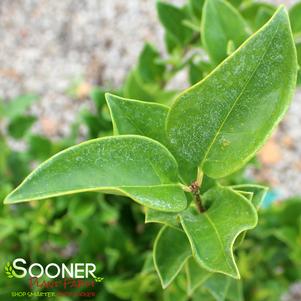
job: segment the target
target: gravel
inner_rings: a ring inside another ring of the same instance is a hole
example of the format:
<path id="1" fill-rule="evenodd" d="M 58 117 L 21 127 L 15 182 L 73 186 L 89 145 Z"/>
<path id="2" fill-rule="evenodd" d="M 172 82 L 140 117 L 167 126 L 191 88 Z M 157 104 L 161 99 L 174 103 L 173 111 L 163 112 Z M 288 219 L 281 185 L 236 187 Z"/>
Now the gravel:
<path id="1" fill-rule="evenodd" d="M 160 47 L 163 52 L 162 30 L 158 22 L 155 7 L 155 0 L 83 0 L 79 1 L 71 0 L 0 0 L 0 98 L 11 99 L 21 94 L 34 92 L 39 95 L 41 100 L 30 110 L 39 118 L 35 131 L 54 138 L 66 136 L 69 132 L 69 126 L 82 108 L 92 106 L 86 95 L 91 85 L 98 84 L 108 87 L 119 87 L 123 81 L 128 71 L 136 61 L 139 52 L 146 40 Z M 256 176 L 260 179 L 266 180 L 278 189 L 281 197 L 297 194 L 301 194 L 301 143 L 301 117 L 301 94 L 299 90 L 285 120 L 268 146 L 260 157 L 263 163 L 263 170 Z M 68 91 L 75 82 L 84 82 L 80 87 L 80 97 L 75 98 L 70 96 Z M 183 86 L 183 77 L 178 77 L 177 86 Z M 173 0 L 174 4 L 182 4 L 184 0 Z M 294 1 L 286 1 L 290 4 Z M 279 3 L 284 1 L 275 1 Z"/>

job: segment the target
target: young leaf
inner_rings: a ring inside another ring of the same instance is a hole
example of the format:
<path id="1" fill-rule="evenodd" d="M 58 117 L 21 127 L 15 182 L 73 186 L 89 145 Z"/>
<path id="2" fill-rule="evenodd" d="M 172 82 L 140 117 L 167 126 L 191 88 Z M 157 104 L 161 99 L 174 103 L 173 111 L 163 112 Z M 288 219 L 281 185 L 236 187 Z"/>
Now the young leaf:
<path id="1" fill-rule="evenodd" d="M 202 19 L 201 31 L 202 41 L 213 63 L 217 65 L 227 57 L 227 46 L 229 41 L 231 40 L 235 48 L 238 48 L 244 40 L 246 40 L 249 34 L 247 25 L 242 17 L 234 7 L 225 0 L 207 0 L 204 5 Z"/>
<path id="2" fill-rule="evenodd" d="M 177 163 L 165 147 L 155 141 L 145 137 L 130 136 L 109 137 L 92 140 L 70 148 L 57 154 L 42 164 L 27 177 L 21 185 L 6 198 L 5 203 L 14 203 L 41 199 L 86 191 L 102 191 L 114 194 L 126 195 L 144 206 L 163 211 L 180 211 L 186 208 L 186 198 L 180 184 L 178 184 Z"/>
<path id="3" fill-rule="evenodd" d="M 162 64 L 160 64 L 156 61 L 161 58 L 160 57 L 159 52 L 151 45 L 147 43 L 146 43 L 139 57 L 138 65 L 137 69 L 140 77 L 143 82 L 148 83 L 160 83 L 160 82 L 164 78 L 162 78 L 165 70 L 165 66 Z"/>
<path id="4" fill-rule="evenodd" d="M 193 32 L 190 28 L 186 27 L 183 23 L 187 17 L 184 9 L 175 6 L 165 2 L 159 1 L 157 3 L 157 9 L 160 21 L 165 28 L 168 33 L 181 45 L 185 45 L 191 37 Z"/>
<path id="5" fill-rule="evenodd" d="M 181 94 L 171 108 L 167 118 L 167 136 L 171 148 L 178 159 L 181 170 L 199 166 L 205 174 L 213 178 L 218 178 L 226 176 L 241 168 L 257 151 L 270 135 L 272 131 L 282 118 L 288 107 L 295 87 L 297 70 L 296 53 L 287 15 L 285 8 L 281 7 L 267 24 L 249 39 L 207 77 L 199 83 L 188 89 Z"/>
<path id="6" fill-rule="evenodd" d="M 185 234 L 183 231 L 172 228 L 165 226 L 160 231 L 156 239 L 154 246 L 153 254 L 154 262 L 155 267 L 161 281 L 162 287 L 165 288 L 172 282 L 181 270 L 189 256 L 191 256 L 191 249 L 189 243 Z"/>
<path id="7" fill-rule="evenodd" d="M 169 108 L 166 106 L 159 104 L 127 99 L 110 94 L 106 94 L 106 98 L 108 106 L 109 107 L 113 124 L 113 130 L 115 135 L 134 134 L 146 136 L 159 141 L 164 144 L 166 143 L 165 130 L 165 123 Z"/>
<path id="8" fill-rule="evenodd" d="M 239 272 L 235 263 L 233 253 L 233 245 L 236 238 L 241 232 L 255 227 L 257 223 L 257 214 L 255 209 L 248 200 L 233 190 L 225 187 L 214 187 L 203 195 L 203 200 L 212 203 L 208 210 L 201 214 L 192 207 L 180 214 L 181 223 L 189 239 L 193 251 L 193 255 L 198 263 L 207 270 L 213 272 L 219 272 L 235 278 L 239 278 Z"/>
<path id="9" fill-rule="evenodd" d="M 292 32 L 296 35 L 301 35 L 301 3 L 300 1 L 293 5 L 289 11 L 289 15 L 292 29 Z"/>

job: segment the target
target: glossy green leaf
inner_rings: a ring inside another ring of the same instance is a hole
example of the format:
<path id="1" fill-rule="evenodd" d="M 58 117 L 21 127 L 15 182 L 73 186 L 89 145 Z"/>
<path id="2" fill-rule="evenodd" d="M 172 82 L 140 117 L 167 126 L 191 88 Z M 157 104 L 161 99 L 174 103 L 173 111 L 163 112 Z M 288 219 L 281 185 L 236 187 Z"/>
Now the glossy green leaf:
<path id="1" fill-rule="evenodd" d="M 289 15 L 292 29 L 293 33 L 298 36 L 301 35 L 301 3 L 300 1 L 296 3 L 292 6 L 289 11 Z"/>
<path id="2" fill-rule="evenodd" d="M 190 28 L 186 27 L 183 23 L 187 16 L 183 8 L 179 8 L 171 4 L 161 1 L 157 1 L 157 8 L 158 14 L 160 21 L 166 30 L 173 38 L 178 43 L 182 45 L 186 44 L 191 37 L 193 32 Z"/>
<path id="3" fill-rule="evenodd" d="M 107 101 L 111 114 L 113 125 L 113 130 L 115 135 L 134 134 L 145 136 L 159 141 L 162 143 L 166 143 L 165 130 L 165 123 L 169 108 L 166 106 L 159 104 L 127 99 L 110 94 L 106 94 Z"/>
<path id="4" fill-rule="evenodd" d="M 166 226 L 162 228 L 157 237 L 154 246 L 153 255 L 155 267 L 161 281 L 162 287 L 165 288 L 172 282 L 181 270 L 189 256 L 191 256 L 191 249 L 189 243 L 185 234 L 183 231 L 172 228 Z"/>
<path id="5" fill-rule="evenodd" d="M 229 41 L 231 40 L 236 48 L 240 46 L 244 40 L 246 40 L 249 34 L 247 25 L 242 17 L 234 7 L 225 0 L 207 0 L 204 5 L 202 19 L 201 31 L 202 41 L 210 57 L 212 62 L 216 65 L 222 61 L 227 57 L 227 46 Z"/>
<path id="6" fill-rule="evenodd" d="M 178 214 L 170 212 L 166 212 L 154 210 L 149 208 L 145 208 L 145 223 L 158 223 L 166 225 L 170 227 L 179 228 L 180 226 Z"/>
<path id="7" fill-rule="evenodd" d="M 181 223 L 189 239 L 193 251 L 193 255 L 198 263 L 207 270 L 213 272 L 219 272 L 235 278 L 239 278 L 239 272 L 235 263 L 233 253 L 233 245 L 236 238 L 241 232 L 255 227 L 257 223 L 257 214 L 255 209 L 250 202 L 232 189 L 220 187 L 215 187 L 204 194 L 203 199 L 205 202 L 205 206 L 210 208 L 203 213 L 201 215 L 196 209 L 192 207 L 180 214 Z"/>
<path id="8" fill-rule="evenodd" d="M 166 211 L 180 211 L 186 208 L 186 197 L 178 181 L 177 168 L 177 163 L 167 149 L 157 142 L 146 137 L 130 136 L 109 137 L 91 140 L 68 149 L 57 154 L 42 164 L 27 177 L 21 185 L 6 198 L 5 203 L 14 203 L 48 198 L 60 195 L 76 193 L 86 191 L 103 191 L 108 193 L 126 195 L 141 204 L 151 208 Z"/>
<path id="9" fill-rule="evenodd" d="M 218 178 L 226 176 L 237 170 L 250 160 L 270 135 L 272 131 L 282 118 L 288 107 L 295 87 L 297 70 L 296 53 L 287 14 L 282 6 L 267 24 L 249 39 L 207 77 L 199 83 L 180 94 L 171 108 L 167 120 L 167 136 L 171 148 L 178 159 L 181 170 L 199 166 L 205 174 L 213 178 Z"/>

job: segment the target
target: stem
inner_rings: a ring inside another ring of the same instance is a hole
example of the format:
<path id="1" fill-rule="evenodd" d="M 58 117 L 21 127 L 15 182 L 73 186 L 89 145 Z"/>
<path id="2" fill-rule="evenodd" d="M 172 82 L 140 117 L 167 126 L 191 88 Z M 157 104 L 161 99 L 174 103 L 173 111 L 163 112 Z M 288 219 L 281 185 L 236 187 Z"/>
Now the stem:
<path id="1" fill-rule="evenodd" d="M 201 198 L 200 193 L 197 193 L 193 196 L 195 196 L 195 203 L 199 212 L 201 213 L 205 212 L 205 208 L 203 207 Z"/>
<path id="2" fill-rule="evenodd" d="M 195 181 L 189 186 L 190 190 L 194 196 L 195 203 L 198 210 L 201 213 L 205 212 L 205 208 L 203 206 L 201 196 L 199 191 L 200 185 L 198 181 Z"/>

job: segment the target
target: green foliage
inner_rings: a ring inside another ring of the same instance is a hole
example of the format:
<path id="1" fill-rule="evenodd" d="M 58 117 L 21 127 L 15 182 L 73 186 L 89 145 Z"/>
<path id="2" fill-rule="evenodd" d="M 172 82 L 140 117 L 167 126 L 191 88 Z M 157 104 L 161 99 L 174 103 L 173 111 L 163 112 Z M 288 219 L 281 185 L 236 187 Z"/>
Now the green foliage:
<path id="1" fill-rule="evenodd" d="M 246 39 L 249 35 L 249 31 L 246 23 L 238 11 L 225 0 L 207 0 L 204 5 L 201 31 L 202 41 L 206 50 L 207 50 L 212 62 L 217 65 L 227 57 L 227 49 L 230 40 L 233 44 L 234 49 L 238 48 Z"/>
<path id="2" fill-rule="evenodd" d="M 1 258 L 11 261 L 16 256 L 46 263 L 84 261 L 96 262 L 99 279 L 97 300 L 161 300 L 168 301 L 231 300 L 278 300 L 291 283 L 301 277 L 298 267 L 300 263 L 300 200 L 291 200 L 277 207 L 269 209 L 260 214 L 259 227 L 247 234 L 257 223 L 257 213 L 268 189 L 260 184 L 249 184 L 243 176 L 245 166 L 263 144 L 282 118 L 288 107 L 295 86 L 297 69 L 295 43 L 299 64 L 301 59 L 298 37 L 298 4 L 289 11 L 294 37 L 291 31 L 287 13 L 283 7 L 277 10 L 269 4 L 250 1 L 190 0 L 181 8 L 159 0 L 157 4 L 159 18 L 164 28 L 167 53 L 164 57 L 153 45 L 146 43 L 121 89 L 105 94 L 106 87 L 94 87 L 90 95 L 94 105 L 94 111 L 84 110 L 73 126 L 71 136 L 56 142 L 33 134 L 30 129 L 36 118 L 26 114 L 26 110 L 36 98 L 28 96 L 18 98 L 19 105 L 1 105 L 1 117 L 7 119 L 6 134 L 0 135 L 0 197 L 4 198 L 14 186 L 19 186 L 4 199 L 10 206 L 4 206 L 0 213 L 0 226 Z M 168 89 L 169 83 L 181 70 L 187 72 L 192 86 L 182 92 Z M 8 148 L 5 135 L 23 141 L 27 146 L 25 151 L 19 152 Z M 87 127 L 89 141 L 73 146 L 79 139 L 78 128 L 83 125 Z M 1 296 L 9 292 L 11 279 L 0 279 Z M 38 164 L 37 168 L 19 185 L 31 168 Z M 27 289 L 27 283 L 20 280 L 18 289 Z M 129 198 L 144 206 L 143 211 Z M 150 242 L 155 242 L 152 255 Z M 29 200 L 35 200 L 29 203 L 14 205 Z"/>

